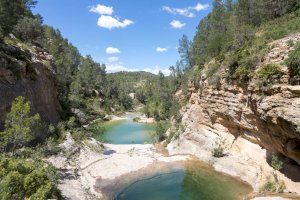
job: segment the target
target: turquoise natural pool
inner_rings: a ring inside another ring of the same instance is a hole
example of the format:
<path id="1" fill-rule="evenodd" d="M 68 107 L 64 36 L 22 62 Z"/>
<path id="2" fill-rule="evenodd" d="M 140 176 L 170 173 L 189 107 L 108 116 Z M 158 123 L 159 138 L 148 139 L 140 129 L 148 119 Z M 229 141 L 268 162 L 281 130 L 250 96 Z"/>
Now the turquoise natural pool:
<path id="1" fill-rule="evenodd" d="M 155 125 L 151 124 L 138 123 L 133 121 L 131 116 L 127 119 L 113 122 L 108 122 L 104 133 L 101 138 L 103 140 L 108 143 L 113 144 L 138 144 L 153 143 L 154 139 L 151 135 L 155 130 Z"/>
<path id="2" fill-rule="evenodd" d="M 162 200 L 240 200 L 245 198 L 252 190 L 250 186 L 238 180 L 215 171 L 208 166 L 194 163 L 184 169 L 167 173 L 159 174 L 155 176 L 137 181 L 126 188 L 113 199 L 118 200 Z"/>
<path id="3" fill-rule="evenodd" d="M 247 184 L 234 178 L 215 171 L 209 166 L 198 161 L 188 161 L 183 163 L 179 164 L 179 168 L 176 164 L 171 164 L 171 169 L 162 167 L 157 170 L 153 167 L 143 169 L 142 172 L 130 174 L 115 180 L 99 180 L 101 184 L 95 184 L 107 195 L 108 199 L 123 200 L 242 200 L 252 192 L 252 188 Z M 155 139 L 151 135 L 155 130 L 155 125 L 139 123 L 133 121 L 131 115 L 127 119 L 105 123 L 105 133 L 101 135 L 101 139 L 110 144 L 138 144 L 153 143 Z"/>

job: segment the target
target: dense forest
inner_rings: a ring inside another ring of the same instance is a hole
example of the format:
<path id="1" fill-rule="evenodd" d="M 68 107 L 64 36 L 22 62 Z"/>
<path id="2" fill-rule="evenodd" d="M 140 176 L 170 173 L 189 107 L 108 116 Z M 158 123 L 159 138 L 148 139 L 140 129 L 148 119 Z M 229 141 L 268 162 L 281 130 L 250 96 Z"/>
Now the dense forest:
<path id="1" fill-rule="evenodd" d="M 210 80 L 210 84 L 218 84 L 219 78 L 218 70 L 222 67 L 226 67 L 227 79 L 228 83 L 236 81 L 243 87 L 253 78 L 257 78 L 261 87 L 269 85 L 276 81 L 276 75 L 280 74 L 279 66 L 275 65 L 266 66 L 259 72 L 254 71 L 256 65 L 268 49 L 267 43 L 300 30 L 300 2 L 296 0 L 214 0 L 212 10 L 205 18 L 200 21 L 194 38 L 191 42 L 185 35 L 180 39 L 178 51 L 181 58 L 174 66 L 170 66 L 170 76 L 164 76 L 161 72 L 157 75 L 143 72 L 106 74 L 106 65 L 95 62 L 91 56 L 82 56 L 79 52 L 59 31 L 43 23 L 42 16 L 33 14 L 31 10 L 38 2 L 33 0 L 0 0 L 0 43 L 4 45 L 12 45 L 21 44 L 26 47 L 37 46 L 43 49 L 53 56 L 58 87 L 58 98 L 63 109 L 62 120 L 59 124 L 47 124 L 41 120 L 39 114 L 30 112 L 30 102 L 21 97 L 15 99 L 5 122 L 5 129 L 0 132 L 1 153 L 0 160 L 0 199 L 37 199 L 60 198 L 59 192 L 56 188 L 57 175 L 51 165 L 45 165 L 39 158 L 57 152 L 57 145 L 63 137 L 63 133 L 67 130 L 71 131 L 75 139 L 80 141 L 85 137 L 93 135 L 93 131 L 99 131 L 97 127 L 83 128 L 83 124 L 100 117 L 104 118 L 107 114 L 120 113 L 134 109 L 138 105 L 142 105 L 144 113 L 149 117 L 153 117 L 162 123 L 158 125 L 158 133 L 162 139 L 166 139 L 163 135 L 168 126 L 167 122 L 174 118 L 179 124 L 180 120 L 179 110 L 188 100 L 190 87 L 200 88 L 199 81 L 204 73 Z M 291 44 L 296 46 L 286 63 L 292 77 L 300 77 L 300 44 Z M 80 110 L 87 117 L 86 121 L 79 119 L 74 110 Z M 42 140 L 39 136 L 41 132 L 47 132 L 50 137 Z M 181 90 L 181 98 L 177 98 L 175 93 Z M 131 92 L 135 95 L 134 99 L 130 96 Z M 209 67 L 204 71 L 205 66 Z"/>

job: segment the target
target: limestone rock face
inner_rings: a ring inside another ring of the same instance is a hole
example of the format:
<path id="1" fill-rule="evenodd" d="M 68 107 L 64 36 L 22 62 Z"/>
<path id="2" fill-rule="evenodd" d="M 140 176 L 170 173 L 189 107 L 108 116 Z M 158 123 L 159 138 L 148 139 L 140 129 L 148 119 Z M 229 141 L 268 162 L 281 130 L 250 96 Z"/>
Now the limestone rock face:
<path id="1" fill-rule="evenodd" d="M 267 89 L 259 90 L 255 85 L 255 79 L 250 83 L 248 87 L 240 87 L 235 84 L 227 84 L 223 75 L 219 88 L 211 85 L 205 80 L 200 84 L 205 85 L 198 91 L 194 91 L 190 98 L 190 105 L 198 105 L 201 111 L 197 117 L 200 124 L 210 127 L 217 125 L 224 127 L 231 134 L 236 138 L 241 137 L 245 138 L 272 152 L 278 152 L 295 161 L 300 165 L 300 85 L 290 85 L 287 83 L 279 83 Z M 288 45 L 288 41 L 296 43 L 300 40 L 300 34 L 295 34 L 270 43 L 270 52 L 265 55 L 263 62 L 258 64 L 257 69 L 264 65 L 269 63 L 282 65 L 282 68 L 286 68 L 283 61 L 287 58 L 289 53 L 293 48 Z"/>
<path id="2" fill-rule="evenodd" d="M 171 154 L 184 153 L 190 153 L 211 164 L 218 170 L 239 177 L 252 185 L 257 192 L 260 186 L 268 180 L 268 176 L 272 176 L 273 169 L 270 165 L 270 158 L 272 154 L 282 154 L 288 161 L 282 172 L 287 172 L 287 168 L 293 174 L 284 173 L 279 175 L 281 179 L 285 181 L 288 191 L 299 193 L 300 189 L 300 179 L 299 174 L 300 166 L 300 85 L 291 85 L 282 82 L 262 91 L 254 87 L 240 87 L 235 84 L 227 84 L 223 77 L 221 77 L 220 85 L 216 87 L 203 80 L 202 85 L 198 91 L 193 91 L 188 104 L 181 110 L 182 116 L 182 124 L 185 128 L 180 134 L 179 139 L 173 139 L 167 148 Z M 289 40 L 299 41 L 300 35 L 298 34 L 271 43 L 274 47 L 266 57 L 263 64 L 274 63 L 278 63 L 286 58 L 291 49 L 286 44 Z M 225 156 L 221 158 L 216 158 L 212 156 L 212 152 L 219 144 L 224 148 Z M 262 67 L 259 64 L 257 68 Z"/>
<path id="3" fill-rule="evenodd" d="M 57 88 L 55 78 L 55 71 L 52 62 L 52 56 L 48 54 L 40 48 L 36 47 L 27 48 L 24 50 L 16 44 L 16 46 L 10 45 L 5 45 L 0 43 L 0 128 L 2 128 L 7 114 L 10 110 L 12 101 L 18 96 L 23 96 L 31 102 L 32 113 L 39 113 L 44 121 L 52 123 L 57 123 L 60 119 L 61 106 L 60 105 L 57 96 Z"/>
<path id="4" fill-rule="evenodd" d="M 200 94 L 193 94 L 190 101 L 200 106 L 201 112 L 197 117 L 200 123 L 209 127 L 212 127 L 218 124 L 229 130 L 227 131 L 236 137 L 242 137 L 248 139 L 257 144 L 271 151 L 278 152 L 294 160 L 300 164 L 300 134 L 298 131 L 300 124 L 300 96 L 299 94 L 300 86 L 278 86 L 272 88 L 273 94 L 266 97 L 262 97 L 254 93 L 244 94 L 232 89 L 225 88 L 221 90 L 206 89 Z"/>

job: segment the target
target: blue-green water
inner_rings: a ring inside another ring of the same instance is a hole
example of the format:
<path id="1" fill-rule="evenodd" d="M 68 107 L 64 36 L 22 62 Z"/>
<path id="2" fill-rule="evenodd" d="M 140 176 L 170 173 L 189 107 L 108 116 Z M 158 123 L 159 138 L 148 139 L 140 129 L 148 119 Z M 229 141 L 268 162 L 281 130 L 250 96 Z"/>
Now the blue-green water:
<path id="1" fill-rule="evenodd" d="M 113 192 L 115 200 L 237 200 L 244 199 L 252 190 L 250 186 L 238 180 L 215 171 L 209 166 L 199 162 L 189 162 L 176 171 L 161 172 L 156 175 L 151 177 L 141 177 L 137 180 L 116 193 Z M 105 142 L 113 144 L 136 144 L 153 143 L 155 139 L 151 136 L 155 129 L 155 125 L 146 124 L 133 122 L 132 117 L 125 120 L 110 122 L 105 125 L 106 131 L 101 137 Z"/>
<path id="2" fill-rule="evenodd" d="M 201 165 L 193 164 L 185 169 L 169 173 L 159 175 L 142 180 L 136 182 L 125 189 L 121 193 L 116 196 L 115 200 L 237 200 L 242 199 L 248 195 L 251 191 L 251 187 L 233 178 L 217 172 L 207 167 Z"/>
<path id="3" fill-rule="evenodd" d="M 103 140 L 108 143 L 115 144 L 138 144 L 153 143 L 154 141 L 154 137 L 153 139 L 152 134 L 155 130 L 155 125 L 151 124 L 147 124 L 134 122 L 130 117 L 129 119 L 117 121 L 118 122 L 107 122 L 112 124 L 108 125 L 102 137 Z"/>

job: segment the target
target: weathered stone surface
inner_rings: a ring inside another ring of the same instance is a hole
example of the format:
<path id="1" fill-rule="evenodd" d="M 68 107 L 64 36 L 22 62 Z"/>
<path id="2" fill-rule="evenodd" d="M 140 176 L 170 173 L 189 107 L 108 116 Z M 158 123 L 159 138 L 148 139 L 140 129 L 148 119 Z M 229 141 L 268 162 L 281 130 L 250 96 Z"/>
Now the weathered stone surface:
<path id="1" fill-rule="evenodd" d="M 0 44 L 0 118 L 0 128 L 3 127 L 3 123 L 10 109 L 12 101 L 18 96 L 23 96 L 31 102 L 32 112 L 40 114 L 43 120 L 47 122 L 54 123 L 58 122 L 60 118 L 61 107 L 58 101 L 57 94 L 57 89 L 52 62 L 51 57 L 46 52 L 39 48 L 34 48 L 29 51 L 27 50 L 22 50 L 20 47 L 9 45 Z"/>
<path id="2" fill-rule="evenodd" d="M 185 127 L 178 140 L 174 140 L 168 145 L 168 149 L 171 154 L 182 153 L 190 153 L 207 162 L 211 163 L 217 170 L 239 177 L 252 185 L 256 192 L 266 182 L 269 176 L 272 176 L 273 170 L 269 163 L 272 154 L 280 154 L 288 160 L 298 164 L 289 164 L 289 162 L 285 162 L 284 173 L 278 173 L 279 178 L 285 181 L 288 191 L 300 194 L 300 179 L 299 175 L 300 167 L 300 104 L 299 87 L 281 83 L 263 91 L 264 94 L 255 87 L 241 88 L 236 84 L 228 85 L 226 81 L 222 81 L 221 87 L 216 88 L 211 86 L 206 82 L 200 84 L 204 85 L 200 91 L 196 91 L 191 95 L 189 103 L 182 111 L 183 116 L 182 122 Z M 289 52 L 292 48 L 287 46 L 287 41 L 292 40 L 299 41 L 300 35 L 296 34 L 272 43 L 273 47 L 270 53 L 265 58 L 264 63 L 260 63 L 257 68 L 265 64 L 272 63 L 278 63 L 286 58 Z M 216 141 L 221 140 L 226 156 L 222 158 L 213 158 L 212 153 L 213 149 L 217 147 Z"/>

